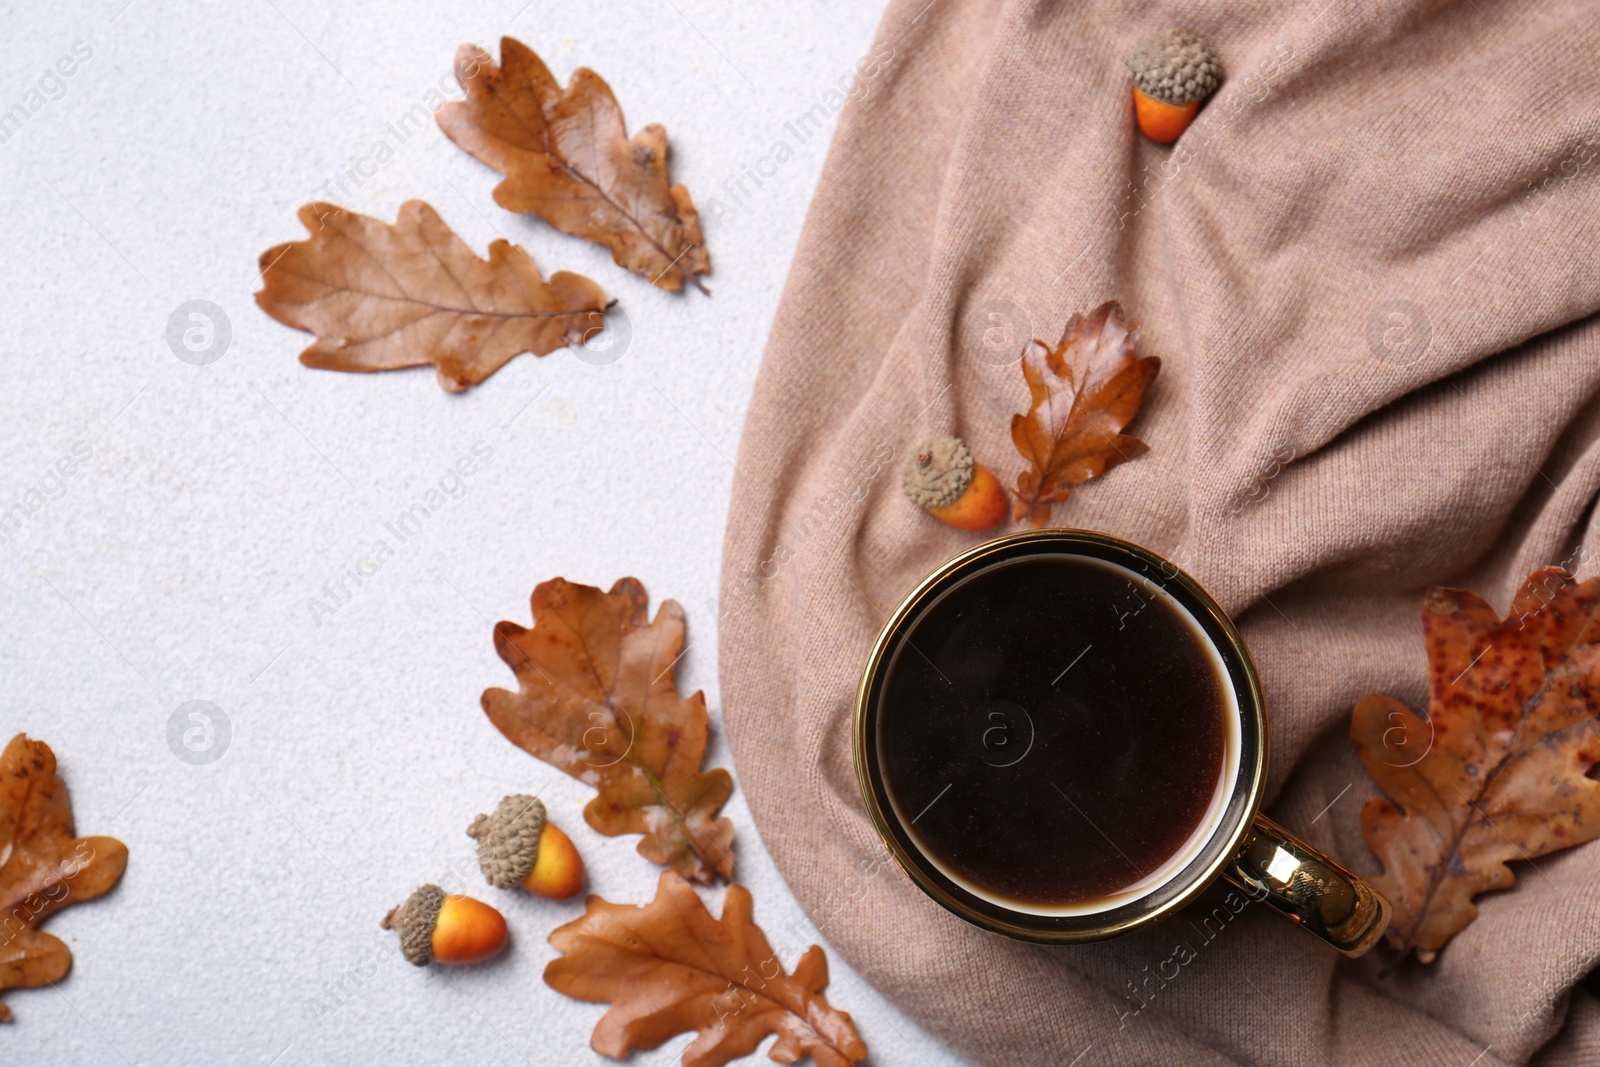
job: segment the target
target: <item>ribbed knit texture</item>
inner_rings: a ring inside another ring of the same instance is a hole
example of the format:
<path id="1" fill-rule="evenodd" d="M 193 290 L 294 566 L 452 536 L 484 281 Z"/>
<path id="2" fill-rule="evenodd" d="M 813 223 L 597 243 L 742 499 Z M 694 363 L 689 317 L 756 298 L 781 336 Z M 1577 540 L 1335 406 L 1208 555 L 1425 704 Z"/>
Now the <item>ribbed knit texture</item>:
<path id="1" fill-rule="evenodd" d="M 1380 958 L 1351 963 L 1253 903 L 1226 924 L 1205 924 L 1225 889 L 1180 917 L 1112 943 L 1045 949 L 986 934 L 945 913 L 887 861 L 857 794 L 849 730 L 858 675 L 885 615 L 935 565 L 978 539 L 939 524 L 904 498 L 898 472 L 919 442 L 953 433 L 1007 483 L 1022 465 L 1009 440 L 1010 417 L 1028 404 L 1017 356 L 1030 335 L 1054 343 L 1069 315 L 1115 298 L 1142 324 L 1140 350 L 1164 363 L 1131 432 L 1152 451 L 1073 492 L 1054 522 L 1122 535 L 1168 555 L 1201 581 L 1239 621 L 1263 676 L 1273 721 L 1269 807 L 1273 817 L 1363 872 L 1376 871 L 1356 819 L 1374 787 L 1347 740 L 1350 707 L 1365 692 L 1387 692 L 1420 707 L 1427 693 L 1420 601 L 1429 584 L 1465 585 L 1505 609 L 1514 588 L 1537 566 L 1565 562 L 1587 577 L 1600 541 L 1591 513 L 1600 470 L 1600 112 L 1594 107 L 1600 9 L 1580 2 L 1290 0 L 1282 4 L 893 0 L 874 48 L 888 59 L 844 114 L 778 312 L 744 433 L 723 563 L 721 690 L 739 780 L 777 864 L 831 945 L 923 1025 L 970 1057 L 988 1064 L 1474 1064 L 1587 1062 L 1600 1046 L 1600 1007 L 1575 984 L 1600 957 L 1600 844 L 1517 865 L 1516 888 L 1480 898 L 1481 915 L 1433 964 L 1379 978 Z M 1175 147 L 1153 146 L 1135 133 L 1125 55 L 1142 36 L 1178 24 L 1194 29 L 1216 50 L 1229 76 Z"/>

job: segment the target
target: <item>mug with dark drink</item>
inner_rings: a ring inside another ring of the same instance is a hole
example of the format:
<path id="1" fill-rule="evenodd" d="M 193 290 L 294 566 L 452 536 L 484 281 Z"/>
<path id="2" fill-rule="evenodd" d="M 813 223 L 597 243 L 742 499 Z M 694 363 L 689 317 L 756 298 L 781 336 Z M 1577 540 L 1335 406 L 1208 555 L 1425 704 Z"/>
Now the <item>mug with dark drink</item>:
<path id="1" fill-rule="evenodd" d="M 892 855 L 926 893 L 967 921 L 1013 937 L 1042 942 L 1081 942 L 1107 938 L 1171 915 L 1221 877 L 1273 907 L 1349 956 L 1361 955 L 1383 934 L 1390 907 L 1368 884 L 1258 812 L 1266 770 L 1268 720 L 1259 680 L 1239 632 L 1211 597 L 1172 563 L 1129 541 L 1086 531 L 1040 530 L 998 538 L 951 559 L 921 583 L 889 618 L 872 652 L 859 690 L 855 721 L 856 766 L 867 808 Z"/>

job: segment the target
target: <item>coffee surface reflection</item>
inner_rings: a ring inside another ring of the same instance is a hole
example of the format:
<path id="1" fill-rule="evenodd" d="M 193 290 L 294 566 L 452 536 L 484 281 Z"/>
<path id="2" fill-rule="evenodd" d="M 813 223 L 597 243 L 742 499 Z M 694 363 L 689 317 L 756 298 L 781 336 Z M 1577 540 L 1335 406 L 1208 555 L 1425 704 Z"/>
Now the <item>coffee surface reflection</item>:
<path id="1" fill-rule="evenodd" d="M 888 799 L 921 852 L 957 883 L 1001 905 L 1031 912 L 1092 904 L 1135 886 L 1156 884 L 1208 836 L 1228 791 L 1224 775 L 1230 748 L 1237 749 L 1237 706 L 1216 651 L 1187 613 L 1160 589 L 1160 579 L 1089 557 L 1055 555 L 1000 562 L 977 572 L 917 612 L 887 666 L 875 739 Z"/>

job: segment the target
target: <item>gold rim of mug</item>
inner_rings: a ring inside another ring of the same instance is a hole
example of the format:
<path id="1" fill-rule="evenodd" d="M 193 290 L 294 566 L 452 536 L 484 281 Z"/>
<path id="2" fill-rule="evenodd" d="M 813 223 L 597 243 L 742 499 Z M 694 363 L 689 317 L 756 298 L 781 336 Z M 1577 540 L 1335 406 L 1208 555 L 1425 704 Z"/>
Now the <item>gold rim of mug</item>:
<path id="1" fill-rule="evenodd" d="M 1216 882 L 1248 843 L 1260 806 L 1267 767 L 1269 726 L 1259 676 L 1242 637 L 1230 618 L 1200 584 L 1165 557 L 1131 541 L 1098 532 L 1073 529 L 1043 529 L 1006 535 L 981 543 L 948 559 L 920 582 L 891 613 L 875 642 L 858 687 L 853 725 L 854 762 L 862 796 L 880 839 L 912 881 L 943 907 L 976 926 L 1020 940 L 1044 943 L 1079 943 L 1108 939 L 1160 920 L 1183 908 Z M 1056 917 L 1008 911 L 995 904 L 993 914 L 967 904 L 932 878 L 903 846 L 895 832 L 896 821 L 887 816 L 874 788 L 870 755 L 876 750 L 875 739 L 867 737 L 871 711 L 871 692 L 882 662 L 908 621 L 935 588 L 957 571 L 976 567 L 981 560 L 1030 544 L 1052 547 L 1093 546 L 1133 557 L 1174 573 L 1168 580 L 1182 586 L 1195 603 L 1182 605 L 1192 613 L 1196 605 L 1206 613 L 1202 625 L 1213 640 L 1219 632 L 1241 668 L 1246 692 L 1234 685 L 1240 705 L 1241 731 L 1255 730 L 1255 765 L 1249 771 L 1247 800 L 1226 841 L 1205 866 L 1190 876 L 1190 884 L 1163 904 L 1119 920 L 1070 929 L 1046 927 Z"/>

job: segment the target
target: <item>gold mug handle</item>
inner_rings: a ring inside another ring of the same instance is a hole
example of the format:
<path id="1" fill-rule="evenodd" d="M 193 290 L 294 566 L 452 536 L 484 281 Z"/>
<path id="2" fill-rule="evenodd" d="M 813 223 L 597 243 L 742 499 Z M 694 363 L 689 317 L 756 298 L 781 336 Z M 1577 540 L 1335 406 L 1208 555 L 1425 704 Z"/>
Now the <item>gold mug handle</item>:
<path id="1" fill-rule="evenodd" d="M 1261 900 L 1351 958 L 1363 955 L 1381 938 L 1389 922 L 1390 904 L 1362 879 L 1270 819 L 1257 814 L 1250 834 L 1234 861 L 1222 872 L 1225 879 L 1257 900 Z"/>

